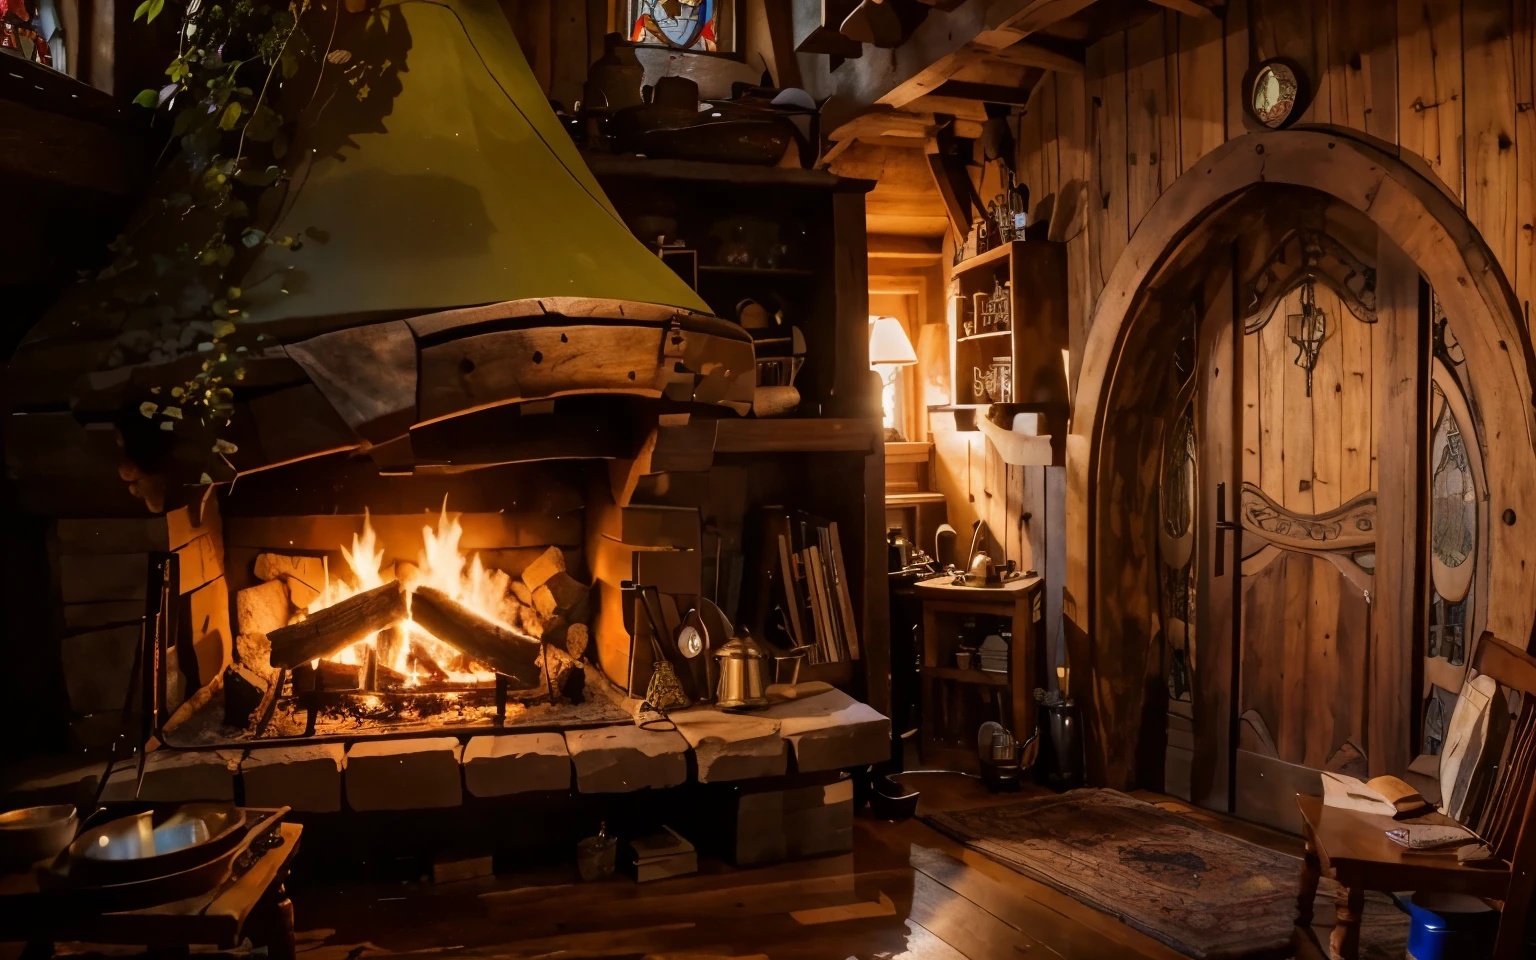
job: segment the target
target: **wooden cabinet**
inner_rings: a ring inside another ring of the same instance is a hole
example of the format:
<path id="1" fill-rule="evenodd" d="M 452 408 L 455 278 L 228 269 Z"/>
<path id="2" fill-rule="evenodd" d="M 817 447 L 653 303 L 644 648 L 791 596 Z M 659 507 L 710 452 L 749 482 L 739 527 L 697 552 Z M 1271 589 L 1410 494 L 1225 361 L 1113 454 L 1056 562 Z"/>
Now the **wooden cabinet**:
<path id="1" fill-rule="evenodd" d="M 951 586 L 947 577 L 919 583 L 914 587 L 923 609 L 923 651 L 919 671 L 922 682 L 921 748 L 923 764 L 974 772 L 978 769 L 976 734 L 980 725 L 989 720 L 1001 721 L 1021 743 L 1035 730 L 1034 688 L 1044 685 L 1041 627 L 1043 619 L 1042 581 L 1036 577 L 1021 578 L 998 588 Z M 1010 633 L 1006 673 L 983 670 L 973 657 L 969 666 L 960 667 L 956 656 L 963 646 L 976 646 L 987 634 Z"/>

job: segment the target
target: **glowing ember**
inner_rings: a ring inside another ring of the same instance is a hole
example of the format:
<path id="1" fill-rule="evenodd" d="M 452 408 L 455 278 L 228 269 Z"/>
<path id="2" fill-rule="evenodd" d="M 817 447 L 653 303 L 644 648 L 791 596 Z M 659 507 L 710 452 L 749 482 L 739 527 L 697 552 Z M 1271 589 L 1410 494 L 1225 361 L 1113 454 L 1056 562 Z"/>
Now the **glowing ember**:
<path id="1" fill-rule="evenodd" d="M 306 614 L 322 610 L 360 592 L 399 578 L 410 591 L 422 586 L 435 587 L 481 615 L 506 627 L 516 627 L 519 603 L 510 592 L 510 577 L 501 570 L 486 569 L 477 555 L 467 557 L 459 545 L 464 531 L 456 516 L 448 514 L 446 498 L 435 529 L 429 525 L 422 527 L 423 545 L 417 564 L 399 563 L 383 569 L 384 553 L 366 512 L 363 534 L 353 536 L 351 548 L 340 547 L 351 571 L 351 581 L 329 577 L 320 595 L 306 610 Z M 330 659 L 347 664 L 363 664 L 369 649 L 375 650 L 379 664 L 407 677 L 407 686 L 417 686 L 423 677 L 443 679 L 456 683 L 491 683 L 496 676 L 409 619 L 338 652 Z"/>

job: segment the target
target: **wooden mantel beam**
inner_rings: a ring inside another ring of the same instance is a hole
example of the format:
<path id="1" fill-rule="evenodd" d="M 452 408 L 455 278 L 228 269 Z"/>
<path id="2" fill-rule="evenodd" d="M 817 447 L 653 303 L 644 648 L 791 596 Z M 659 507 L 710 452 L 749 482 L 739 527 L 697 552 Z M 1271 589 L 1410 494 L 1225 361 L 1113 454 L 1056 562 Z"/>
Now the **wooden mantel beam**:
<path id="1" fill-rule="evenodd" d="M 1215 11 L 1196 0 L 1149 0 L 1154 4 L 1188 16 L 1200 17 L 1212 20 L 1219 19 Z"/>

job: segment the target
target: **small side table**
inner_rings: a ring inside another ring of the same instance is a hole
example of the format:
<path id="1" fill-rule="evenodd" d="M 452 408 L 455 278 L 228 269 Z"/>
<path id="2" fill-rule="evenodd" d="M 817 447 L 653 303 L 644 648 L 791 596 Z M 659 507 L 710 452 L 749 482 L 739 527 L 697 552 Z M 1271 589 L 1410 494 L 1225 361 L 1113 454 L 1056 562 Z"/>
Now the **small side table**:
<path id="1" fill-rule="evenodd" d="M 975 773 L 979 767 L 976 746 L 976 731 L 985 720 L 1000 719 L 1021 744 L 1035 731 L 1036 706 L 1032 694 L 1043 678 L 1041 625 L 1043 620 L 1041 577 L 1020 578 L 996 587 L 953 586 L 949 576 L 920 581 L 913 589 L 923 605 L 922 700 L 921 746 L 924 763 L 940 763 L 953 769 Z M 1011 619 L 1012 640 L 1007 674 L 983 671 L 976 665 L 964 670 L 956 665 L 955 654 L 959 646 L 962 618 L 980 615 Z M 1005 707 L 1000 718 L 996 702 L 999 692 Z"/>
<path id="2" fill-rule="evenodd" d="M 283 822 L 277 826 L 282 843 L 265 851 L 240 877 L 227 878 L 210 892 L 168 903 L 127 911 L 94 914 L 48 903 L 53 897 L 39 898 L 36 882 L 29 874 L 0 878 L 0 902 L 37 904 L 33 909 L 4 909 L 0 922 L 0 940 L 38 945 L 53 942 L 79 942 L 156 947 L 211 945 L 229 950 L 249 935 L 256 944 L 268 946 L 270 960 L 294 960 L 296 951 L 293 906 L 283 886 L 304 829 L 298 824 Z"/>

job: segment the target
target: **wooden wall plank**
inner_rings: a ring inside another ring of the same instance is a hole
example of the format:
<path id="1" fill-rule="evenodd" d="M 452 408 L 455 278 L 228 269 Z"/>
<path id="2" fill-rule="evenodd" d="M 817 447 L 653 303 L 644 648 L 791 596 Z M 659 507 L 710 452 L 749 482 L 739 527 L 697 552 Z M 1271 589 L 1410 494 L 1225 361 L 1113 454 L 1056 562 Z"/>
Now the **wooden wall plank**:
<path id="1" fill-rule="evenodd" d="M 1463 9 L 1465 76 L 1475 83 L 1475 94 L 1465 98 L 1466 212 L 1511 280 L 1516 276 L 1516 185 L 1514 57 L 1511 7 L 1505 2 L 1468 2 Z"/>
<path id="2" fill-rule="evenodd" d="M 1132 234 L 1160 193 L 1161 179 L 1159 170 L 1162 146 L 1162 130 L 1168 103 L 1163 24 L 1162 16 L 1153 16 L 1127 32 L 1125 86 L 1127 194 L 1127 222 Z"/>
<path id="3" fill-rule="evenodd" d="M 1225 92 L 1223 24 L 1219 19 L 1204 17 L 1188 17 L 1180 15 L 1177 19 L 1178 46 L 1177 55 L 1178 96 L 1180 151 L 1177 172 L 1181 173 L 1191 167 L 1196 161 L 1225 140 Z"/>
<path id="4" fill-rule="evenodd" d="M 1360 321 L 1345 311 L 1337 322 L 1342 374 L 1341 415 L 1342 421 L 1339 490 L 1340 501 L 1346 501 L 1372 488 L 1371 478 L 1372 450 L 1372 373 L 1371 340 L 1372 326 Z"/>
<path id="5" fill-rule="evenodd" d="M 1226 139 L 1233 139 L 1248 133 L 1248 121 L 1241 92 L 1243 77 L 1252 61 L 1253 53 L 1250 33 L 1248 4 L 1243 2 L 1228 3 L 1223 28 L 1225 81 L 1222 86 L 1225 96 Z"/>
<path id="6" fill-rule="evenodd" d="M 1184 168 L 1181 153 L 1181 90 L 1178 59 L 1179 44 L 1178 37 L 1180 16 L 1171 10 L 1165 10 L 1162 15 L 1163 27 L 1163 46 L 1164 96 L 1161 106 L 1159 130 L 1160 140 L 1158 169 L 1159 175 L 1159 193 L 1170 188 Z"/>
<path id="7" fill-rule="evenodd" d="M 1297 121 L 1303 123 L 1328 123 L 1331 117 L 1331 94 L 1327 68 L 1328 60 L 1328 7 L 1324 0 L 1301 2 L 1297 0 L 1251 0 L 1249 14 L 1253 56 L 1256 61 L 1283 56 L 1297 63 L 1314 86 L 1311 97 Z"/>
<path id="8" fill-rule="evenodd" d="M 1327 328 L 1314 373 L 1311 405 L 1313 430 L 1313 499 L 1315 512 L 1322 513 L 1336 508 L 1342 503 L 1342 356 L 1343 352 L 1340 325 L 1354 320 L 1344 316 L 1345 310 L 1337 295 L 1328 287 L 1318 284 L 1315 295 L 1316 303 L 1324 312 Z"/>
<path id="9" fill-rule="evenodd" d="M 1516 114 L 1516 222 L 1517 226 L 1514 286 L 1529 328 L 1532 309 L 1531 304 L 1536 297 L 1536 0 L 1514 0 L 1514 53 Z"/>
<path id="10" fill-rule="evenodd" d="M 1374 421 L 1379 429 L 1377 448 L 1379 462 L 1376 567 L 1369 652 L 1368 755 L 1371 776 L 1403 770 L 1410 760 L 1418 695 L 1413 683 L 1414 659 L 1418 654 L 1416 573 L 1422 552 L 1420 494 L 1423 470 L 1424 418 L 1419 408 L 1428 353 L 1427 324 L 1421 320 L 1419 271 L 1410 258 L 1384 237 L 1377 252 L 1379 320 L 1373 332 L 1375 373 L 1380 380 Z"/>
<path id="11" fill-rule="evenodd" d="M 1098 43 L 1088 47 L 1085 53 L 1084 93 L 1087 122 L 1085 128 L 1085 165 L 1088 181 L 1084 220 L 1088 237 L 1088 298 L 1086 303 L 1087 315 L 1091 313 L 1104 284 L 1103 259 L 1103 238 L 1107 225 L 1107 206 L 1104 195 L 1103 166 L 1100 157 L 1103 146 L 1101 132 L 1105 126 L 1104 85 L 1105 63 L 1104 44 Z"/>
<path id="12" fill-rule="evenodd" d="M 1332 98 L 1332 123 L 1355 128 L 1392 143 L 1397 140 L 1397 22 L 1395 8 L 1392 4 L 1352 2 L 1348 0 L 1332 0 L 1329 4 L 1329 91 Z"/>
<path id="13" fill-rule="evenodd" d="M 587 23 L 588 12 L 586 4 L 567 0 L 551 10 L 552 26 L 551 72 L 550 97 L 558 101 L 569 111 L 574 112 L 576 103 L 581 99 L 589 64 L 590 39 Z"/>
<path id="14" fill-rule="evenodd" d="M 1096 44 L 1097 56 L 1090 60 L 1090 65 L 1096 60 L 1100 70 L 1097 96 L 1100 106 L 1095 112 L 1096 147 L 1092 157 L 1096 168 L 1097 205 L 1102 207 L 1102 227 L 1097 248 L 1097 292 L 1105 283 L 1129 240 L 1127 159 L 1126 92 L 1126 38 L 1123 33 L 1112 35 Z"/>
<path id="15" fill-rule="evenodd" d="M 1463 98 L 1461 0 L 1398 0 L 1398 141 L 1403 148 L 1421 156 L 1444 185 L 1459 199 L 1465 199 L 1461 146 Z"/>

